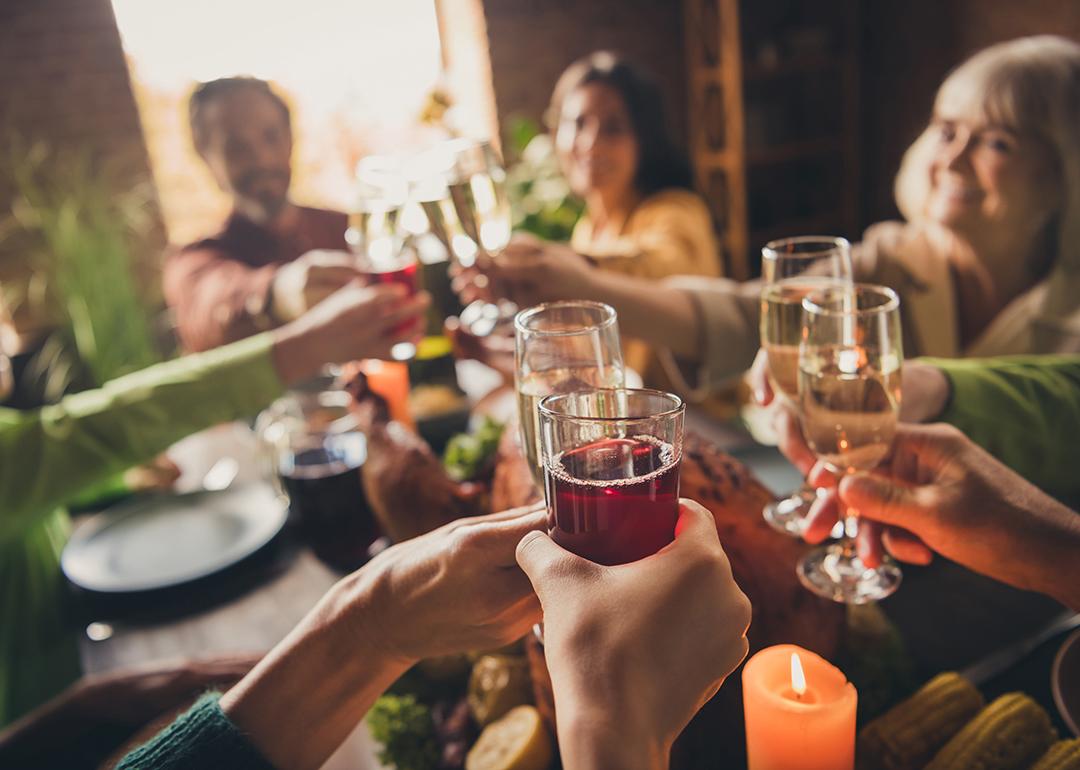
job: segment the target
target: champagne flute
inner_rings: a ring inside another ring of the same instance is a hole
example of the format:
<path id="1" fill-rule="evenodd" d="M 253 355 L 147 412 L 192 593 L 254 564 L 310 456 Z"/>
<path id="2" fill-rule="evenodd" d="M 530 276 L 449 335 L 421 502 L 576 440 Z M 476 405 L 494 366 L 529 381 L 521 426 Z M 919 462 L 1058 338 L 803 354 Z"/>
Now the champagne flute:
<path id="1" fill-rule="evenodd" d="M 460 266 L 466 268 L 473 267 L 481 256 L 492 256 L 503 250 L 509 242 L 512 231 L 512 214 L 506 187 L 506 172 L 495 150 L 489 142 L 457 139 L 448 143 L 455 160 L 448 176 L 449 199 L 464 236 L 453 240 L 451 252 Z M 476 336 L 485 336 L 510 323 L 519 308 L 508 300 L 487 301 L 477 300 L 465 308 L 460 315 L 461 323 Z"/>
<path id="2" fill-rule="evenodd" d="M 403 242 L 403 233 L 399 220 L 401 211 L 406 201 L 407 187 L 399 162 L 392 157 L 373 155 L 364 158 L 357 164 L 354 203 L 349 214 L 349 225 L 345 235 L 346 240 L 354 254 L 375 259 L 386 259 L 399 251 Z"/>
<path id="3" fill-rule="evenodd" d="M 358 268 L 366 274 L 371 283 L 391 283 L 404 286 L 411 297 L 417 290 L 417 259 L 412 249 L 405 246 L 405 231 L 402 225 L 402 212 L 406 204 L 408 187 L 400 161 L 390 156 L 371 155 L 364 158 L 357 164 L 355 200 L 349 215 L 349 226 L 344 237 L 356 257 Z M 391 354 L 395 360 L 403 361 L 413 358 L 417 350 L 412 342 L 401 342 L 392 347 Z"/>
<path id="4" fill-rule="evenodd" d="M 852 274 L 850 244 L 843 238 L 817 236 L 801 236 L 771 241 L 762 250 L 762 276 L 760 341 L 767 358 L 769 379 L 775 395 L 793 406 L 797 397 L 799 345 L 802 333 L 802 300 L 810 291 L 838 282 L 850 283 Z M 767 504 L 763 510 L 763 517 L 774 529 L 794 537 L 801 536 L 808 511 L 816 496 L 813 488 L 805 484 L 785 499 Z"/>
<path id="5" fill-rule="evenodd" d="M 829 287 L 813 291 L 803 299 L 804 328 L 799 353 L 798 391 L 802 429 L 808 446 L 830 471 L 840 475 L 871 471 L 887 456 L 894 437 L 901 399 L 902 348 L 899 298 L 891 288 L 866 284 Z M 884 598 L 897 590 L 903 574 L 890 559 L 876 569 L 868 568 L 857 555 L 854 542 L 858 512 L 849 508 L 844 513 L 844 536 L 839 542 L 811 551 L 796 568 L 801 582 L 813 592 L 842 603 L 859 604 Z"/>
<path id="6" fill-rule="evenodd" d="M 538 404 L 544 397 L 554 394 L 599 388 L 623 388 L 625 377 L 616 313 L 609 305 L 585 301 L 565 301 L 544 304 L 518 312 L 515 321 L 515 381 L 522 448 L 529 462 L 538 490 L 544 487 L 544 476 L 541 458 Z"/>

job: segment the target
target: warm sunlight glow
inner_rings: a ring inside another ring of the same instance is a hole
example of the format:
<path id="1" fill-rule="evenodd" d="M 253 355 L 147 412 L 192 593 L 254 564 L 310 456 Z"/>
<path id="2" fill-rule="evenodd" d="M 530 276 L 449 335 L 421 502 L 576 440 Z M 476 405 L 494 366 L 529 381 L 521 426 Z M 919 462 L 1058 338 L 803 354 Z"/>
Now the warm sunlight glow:
<path id="1" fill-rule="evenodd" d="M 351 171 L 359 157 L 372 152 L 396 152 L 418 143 L 418 118 L 429 92 L 439 81 L 441 59 L 434 0 L 309 0 L 303 4 L 282 0 L 113 0 L 114 9 L 131 70 L 153 165 L 172 239 L 179 242 L 204 234 L 218 223 L 227 204 L 191 149 L 186 116 L 186 101 L 194 82 L 243 73 L 270 80 L 291 105 L 294 115 L 294 197 L 303 202 L 344 208 L 351 198 Z"/>
<path id="2" fill-rule="evenodd" d="M 793 652 L 791 655 L 791 678 L 792 688 L 796 695 L 800 697 L 804 695 L 807 689 L 807 685 L 801 661 L 798 654 Z"/>

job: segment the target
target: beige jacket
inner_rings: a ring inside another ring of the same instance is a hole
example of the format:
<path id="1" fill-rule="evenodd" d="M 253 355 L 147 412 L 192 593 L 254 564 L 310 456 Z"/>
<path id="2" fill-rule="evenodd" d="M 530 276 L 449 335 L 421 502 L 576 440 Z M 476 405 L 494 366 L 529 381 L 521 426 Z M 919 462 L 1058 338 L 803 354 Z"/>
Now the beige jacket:
<path id="1" fill-rule="evenodd" d="M 1080 352 L 1080 292 L 1073 300 L 1072 309 L 1051 319 L 1041 313 L 1049 282 L 1041 282 L 1009 303 L 971 345 L 961 347 L 954 279 L 946 261 L 937 256 L 916 228 L 891 221 L 868 228 L 863 241 L 852 250 L 855 281 L 888 285 L 900 294 L 905 356 L 982 357 L 1014 354 Z M 706 279 L 681 276 L 667 280 L 668 284 L 686 291 L 694 300 L 704 321 L 705 349 L 699 366 L 689 367 L 676 361 L 667 350 L 659 356 L 675 386 L 691 399 L 699 399 L 749 367 L 759 346 L 760 280 L 741 283 L 725 279 Z"/>

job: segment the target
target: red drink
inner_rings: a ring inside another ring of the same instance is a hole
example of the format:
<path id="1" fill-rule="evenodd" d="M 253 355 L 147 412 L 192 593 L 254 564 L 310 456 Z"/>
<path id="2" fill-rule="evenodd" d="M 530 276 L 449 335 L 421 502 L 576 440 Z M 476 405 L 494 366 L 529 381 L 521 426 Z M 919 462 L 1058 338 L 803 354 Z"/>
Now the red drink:
<path id="1" fill-rule="evenodd" d="M 405 287 L 409 296 L 415 295 L 418 289 L 416 276 L 417 262 L 410 262 L 398 268 L 381 272 L 371 271 L 367 272 L 371 285 L 382 284 L 396 284 Z M 408 330 L 413 322 L 406 322 L 395 328 L 392 332 L 399 333 Z"/>
<path id="2" fill-rule="evenodd" d="M 557 543 L 575 553 L 600 564 L 610 565 L 632 562 L 654 553 L 673 540 L 678 511 L 679 467 L 673 446 L 651 436 L 637 436 L 627 439 L 605 439 L 564 452 L 556 459 L 554 468 L 545 468 L 546 493 L 549 504 L 549 532 Z"/>
<path id="3" fill-rule="evenodd" d="M 379 272 L 372 271 L 367 273 L 373 284 L 396 284 L 404 286 L 410 296 L 417 292 L 417 283 L 416 279 L 417 265 L 414 261 L 396 269 Z"/>

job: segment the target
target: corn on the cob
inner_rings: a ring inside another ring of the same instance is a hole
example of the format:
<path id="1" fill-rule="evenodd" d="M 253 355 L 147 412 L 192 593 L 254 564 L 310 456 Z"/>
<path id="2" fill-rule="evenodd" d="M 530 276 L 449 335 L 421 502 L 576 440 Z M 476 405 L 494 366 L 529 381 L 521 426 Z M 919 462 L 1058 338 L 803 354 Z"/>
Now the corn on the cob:
<path id="1" fill-rule="evenodd" d="M 1045 711 L 1029 697 L 1021 693 L 1009 693 L 1000 697 L 987 706 L 943 747 L 927 766 L 925 770 L 1020 770 L 1027 767 L 1041 756 L 1056 738 L 1056 734 Z"/>
<path id="2" fill-rule="evenodd" d="M 985 704 L 982 695 L 972 683 L 955 672 L 945 672 L 932 679 L 911 696 L 871 722 L 860 732 L 858 740 L 858 765 L 861 770 L 922 770 L 935 753 L 969 721 L 974 717 Z"/>
<path id="3" fill-rule="evenodd" d="M 1059 741 L 1053 744 L 1032 767 L 1031 770 L 1080 770 L 1080 738 Z"/>

